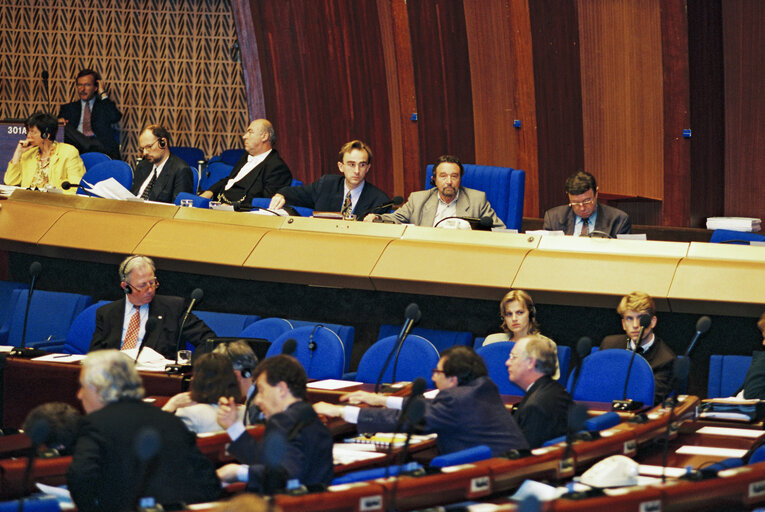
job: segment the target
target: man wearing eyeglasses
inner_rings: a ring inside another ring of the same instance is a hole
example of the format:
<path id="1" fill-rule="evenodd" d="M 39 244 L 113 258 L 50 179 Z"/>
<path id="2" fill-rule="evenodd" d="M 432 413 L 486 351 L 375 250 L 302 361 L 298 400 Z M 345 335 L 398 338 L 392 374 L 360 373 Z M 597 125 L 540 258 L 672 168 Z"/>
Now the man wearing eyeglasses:
<path id="1" fill-rule="evenodd" d="M 568 197 L 569 204 L 552 208 L 545 212 L 543 229 L 553 231 L 563 231 L 566 235 L 587 236 L 595 232 L 605 233 L 611 238 L 616 238 L 616 234 L 627 234 L 631 232 L 631 222 L 628 215 L 619 209 L 598 203 L 597 199 L 598 189 L 595 178 L 592 174 L 584 171 L 578 171 L 567 179 L 565 185 L 565 191 Z"/>
<path id="2" fill-rule="evenodd" d="M 268 209 L 279 209 L 285 205 L 305 207 L 320 211 L 339 212 L 346 218 L 362 219 L 364 215 L 389 202 L 389 198 L 383 191 L 366 181 L 366 177 L 371 168 L 372 160 L 372 150 L 361 140 L 353 140 L 343 145 L 338 154 L 338 167 L 342 175 L 326 174 L 315 182 L 304 186 L 283 188 L 273 196 Z"/>
<path id="3" fill-rule="evenodd" d="M 184 301 L 181 297 L 155 295 L 159 282 L 155 275 L 155 267 L 153 261 L 146 256 L 134 255 L 124 259 L 119 268 L 119 272 L 124 298 L 103 306 L 96 310 L 96 325 L 89 351 L 104 349 L 127 350 L 144 346 L 152 348 L 169 359 L 175 359 L 178 331 L 186 309 Z M 187 341 L 196 346 L 217 335 L 202 321 L 191 312 L 184 323 L 181 339 L 183 344 Z M 146 330 L 148 318 L 156 318 L 156 324 L 147 334 Z"/>
<path id="4" fill-rule="evenodd" d="M 136 196 L 145 200 L 168 203 L 173 203 L 180 192 L 193 193 L 193 171 L 184 160 L 170 152 L 170 135 L 167 129 L 159 125 L 149 125 L 139 135 L 138 141 L 142 159 L 135 169 L 131 192 Z"/>

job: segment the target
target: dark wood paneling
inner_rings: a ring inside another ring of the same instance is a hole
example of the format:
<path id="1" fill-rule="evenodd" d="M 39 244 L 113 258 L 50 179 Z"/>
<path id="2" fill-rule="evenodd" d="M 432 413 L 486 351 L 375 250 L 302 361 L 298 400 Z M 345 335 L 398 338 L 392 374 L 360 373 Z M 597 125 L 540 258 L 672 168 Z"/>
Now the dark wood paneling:
<path id="1" fill-rule="evenodd" d="M 389 194 L 393 190 L 390 109 L 376 0 L 283 0 L 276 2 L 265 0 L 254 0 L 252 21 L 259 38 L 264 96 L 268 118 L 274 123 L 279 140 L 277 147 L 297 178 L 307 182 L 316 181 L 323 173 L 337 172 L 337 150 L 350 139 L 360 139 L 369 144 L 375 155 L 369 179 Z"/>
<path id="2" fill-rule="evenodd" d="M 462 0 L 408 0 L 407 5 L 414 58 L 414 71 L 419 111 L 419 129 L 421 162 L 419 188 L 423 185 L 426 164 L 433 162 L 438 156 L 446 153 L 456 155 L 464 162 L 475 162 L 475 152 L 471 74 L 463 4 Z"/>
<path id="3" fill-rule="evenodd" d="M 680 190 L 690 197 L 689 223 L 691 227 L 704 228 L 706 217 L 723 215 L 725 182 L 724 173 L 725 147 L 725 120 L 722 27 L 722 10 L 720 0 L 695 0 L 687 2 L 688 52 L 690 83 L 690 118 L 692 131 L 691 148 L 691 176 L 690 189 Z M 664 221 L 670 225 L 682 225 L 669 218 Z"/>
<path id="4" fill-rule="evenodd" d="M 686 0 L 663 0 L 661 7 L 662 64 L 663 72 L 663 119 L 664 123 L 663 138 L 664 161 L 663 168 L 664 193 L 662 207 L 662 219 L 652 219 L 651 223 L 684 226 L 689 225 L 690 202 L 689 190 L 691 181 L 690 164 L 690 140 L 682 138 L 682 130 L 690 127 L 688 40 L 686 9 Z"/>
<path id="5" fill-rule="evenodd" d="M 566 177 L 584 166 L 582 126 L 582 99 L 580 75 L 578 16 L 575 2 L 571 0 L 529 0 L 529 7 L 533 54 L 533 77 L 536 101 L 539 174 L 539 216 L 547 209 L 565 202 L 563 190 Z"/>
<path id="6" fill-rule="evenodd" d="M 725 0 L 722 4 L 725 87 L 725 215 L 765 218 L 765 114 L 765 31 L 765 2 L 757 0 Z"/>
<path id="7" fill-rule="evenodd" d="M 538 172 L 536 154 L 536 115 L 534 105 L 533 65 L 528 7 L 525 2 L 496 0 L 488 2 L 468 2 L 464 4 L 472 83 L 475 148 L 475 163 L 489 165 L 505 166 L 525 170 L 526 176 L 525 211 L 537 213 L 538 205 Z M 513 123 L 516 119 L 522 121 L 521 129 L 514 128 Z"/>

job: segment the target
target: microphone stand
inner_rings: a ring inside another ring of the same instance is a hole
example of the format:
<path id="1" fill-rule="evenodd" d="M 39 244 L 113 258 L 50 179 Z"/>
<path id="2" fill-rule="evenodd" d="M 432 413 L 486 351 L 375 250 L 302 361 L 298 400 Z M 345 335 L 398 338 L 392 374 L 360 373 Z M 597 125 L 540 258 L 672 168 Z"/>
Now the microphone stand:
<path id="1" fill-rule="evenodd" d="M 26 336 L 28 321 L 29 310 L 35 289 L 36 280 L 41 271 L 42 267 L 40 263 L 36 261 L 30 265 L 29 272 L 31 276 L 31 281 L 25 306 L 25 310 L 21 340 L 19 346 L 11 350 L 11 357 L 29 358 L 38 357 L 48 353 L 43 350 L 35 348 L 26 348 Z"/>
<path id="2" fill-rule="evenodd" d="M 166 365 L 165 370 L 168 373 L 184 373 L 187 371 L 191 370 L 191 366 L 187 364 L 183 365 L 178 363 L 178 353 L 181 349 L 181 343 L 183 332 L 183 328 L 187 319 L 191 312 L 196 302 L 202 299 L 203 295 L 203 291 L 198 287 L 191 292 L 191 301 L 185 313 L 179 326 L 176 344 L 176 354 L 175 363 Z"/>
<path id="3" fill-rule="evenodd" d="M 381 382 L 385 372 L 394 354 L 400 349 L 400 345 L 406 337 L 414 324 L 420 320 L 421 313 L 416 303 L 412 303 L 407 306 L 405 313 L 405 322 L 393 348 L 388 355 L 381 369 L 380 373 L 376 382 L 374 391 L 375 393 L 379 392 Z M 395 382 L 395 378 L 391 380 Z"/>
<path id="4" fill-rule="evenodd" d="M 627 399 L 627 393 L 629 380 L 635 356 L 642 340 L 644 331 L 647 326 L 650 325 L 651 317 L 647 315 L 641 315 L 640 320 L 640 329 L 639 334 L 635 342 L 635 346 L 632 352 L 628 366 L 624 384 L 623 397 L 621 400 L 614 400 L 612 403 L 612 409 L 616 411 L 631 411 L 639 409 L 643 406 L 642 402 Z"/>

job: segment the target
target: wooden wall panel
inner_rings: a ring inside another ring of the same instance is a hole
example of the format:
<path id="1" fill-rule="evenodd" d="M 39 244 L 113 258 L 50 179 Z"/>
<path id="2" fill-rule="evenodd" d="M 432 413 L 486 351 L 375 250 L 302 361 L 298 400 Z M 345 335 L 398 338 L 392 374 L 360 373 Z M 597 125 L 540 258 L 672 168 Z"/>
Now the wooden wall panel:
<path id="1" fill-rule="evenodd" d="M 539 207 L 537 212 L 530 212 L 535 216 L 542 216 L 545 210 L 564 203 L 566 198 L 563 192 L 565 179 L 575 171 L 584 168 L 584 158 L 582 132 L 582 96 L 580 75 L 578 14 L 574 0 L 530 0 L 528 4 L 530 20 L 533 56 L 533 79 L 535 94 L 537 128 L 539 180 Z"/>
<path id="2" fill-rule="evenodd" d="M 526 171 L 526 190 L 524 208 L 527 215 L 535 215 L 538 208 L 538 172 L 536 154 L 536 119 L 534 105 L 534 86 L 531 73 L 532 63 L 529 14 L 526 2 L 502 0 L 496 0 L 488 2 L 470 1 L 464 3 L 467 41 L 470 59 L 475 145 L 475 163 L 510 167 Z M 516 119 L 521 121 L 521 129 L 514 128 L 513 123 Z"/>
<path id="3" fill-rule="evenodd" d="M 663 199 L 663 113 L 661 28 L 659 0 L 579 0 L 577 4 L 580 27 L 580 49 L 582 72 L 582 101 L 585 168 L 596 176 L 601 191 L 629 195 L 637 195 L 658 199 Z"/>
<path id="4" fill-rule="evenodd" d="M 425 166 L 444 153 L 456 155 L 464 162 L 475 162 L 475 153 L 471 73 L 465 23 L 465 15 L 462 0 L 408 0 L 407 4 L 414 57 L 414 71 L 419 111 L 419 134 L 421 159 L 419 189 L 424 185 Z"/>
<path id="5" fill-rule="evenodd" d="M 278 148 L 296 177 L 306 182 L 314 181 L 323 174 L 337 172 L 337 151 L 346 141 L 359 138 L 369 144 L 375 154 L 369 180 L 390 194 L 393 189 L 390 109 L 376 0 L 287 0 L 281 1 L 253 0 L 253 23 L 256 34 L 261 34 L 261 67 L 267 116 L 274 123 L 279 139 Z"/>
<path id="6" fill-rule="evenodd" d="M 765 128 L 765 34 L 762 29 L 765 24 L 765 3 L 757 0 L 725 0 L 722 5 L 725 88 L 725 215 L 765 218 Z"/>

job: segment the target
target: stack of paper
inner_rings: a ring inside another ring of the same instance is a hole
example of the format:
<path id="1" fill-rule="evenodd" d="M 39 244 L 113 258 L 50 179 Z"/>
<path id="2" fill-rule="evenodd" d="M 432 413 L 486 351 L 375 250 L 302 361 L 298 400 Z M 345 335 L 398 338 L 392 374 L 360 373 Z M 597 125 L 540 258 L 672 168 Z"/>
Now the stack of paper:
<path id="1" fill-rule="evenodd" d="M 122 185 L 114 178 L 109 178 L 93 185 L 83 180 L 82 184 L 85 188 L 85 190 L 99 197 L 108 199 L 127 200 L 140 200 Z"/>
<path id="2" fill-rule="evenodd" d="M 711 217 L 707 219 L 706 227 L 710 230 L 723 229 L 745 232 L 759 232 L 761 229 L 761 219 L 757 218 L 737 217 Z"/>

